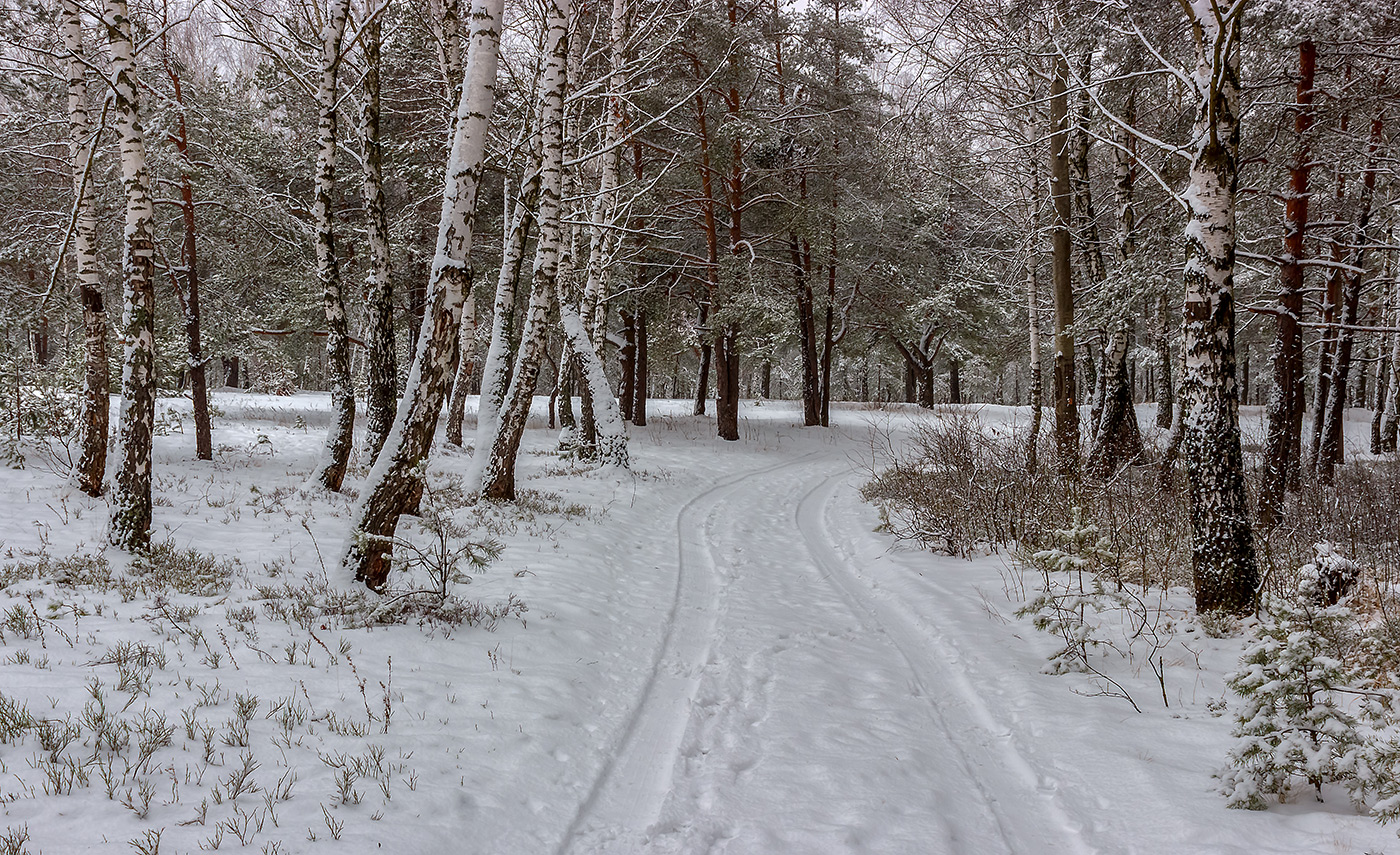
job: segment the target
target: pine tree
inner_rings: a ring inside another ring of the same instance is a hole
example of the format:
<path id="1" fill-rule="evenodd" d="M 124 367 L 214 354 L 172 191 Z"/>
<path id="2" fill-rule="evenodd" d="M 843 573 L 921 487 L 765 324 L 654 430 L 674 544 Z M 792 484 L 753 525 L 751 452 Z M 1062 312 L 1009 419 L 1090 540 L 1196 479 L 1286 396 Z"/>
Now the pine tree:
<path id="1" fill-rule="evenodd" d="M 1267 794 L 1285 800 L 1300 779 L 1313 787 L 1320 801 L 1323 783 L 1342 782 L 1355 789 L 1357 765 L 1365 760 L 1365 746 L 1356 718 L 1343 708 L 1339 690 L 1358 682 L 1358 671 L 1342 658 L 1356 636 L 1356 619 L 1347 605 L 1327 604 L 1326 580 L 1339 566 L 1330 550 L 1320 550 L 1318 561 L 1304 569 L 1296 595 L 1266 597 L 1266 619 L 1226 685 L 1242 699 L 1234 712 L 1236 744 L 1229 753 L 1230 765 L 1218 774 L 1230 807 L 1264 809 Z"/>

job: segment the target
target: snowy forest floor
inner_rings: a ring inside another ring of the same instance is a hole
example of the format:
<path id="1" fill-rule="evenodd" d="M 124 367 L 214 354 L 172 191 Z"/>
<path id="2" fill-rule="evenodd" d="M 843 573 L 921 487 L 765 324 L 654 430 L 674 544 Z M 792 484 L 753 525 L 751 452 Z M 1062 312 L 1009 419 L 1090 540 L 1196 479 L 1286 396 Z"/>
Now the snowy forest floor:
<path id="1" fill-rule="evenodd" d="M 0 480 L 0 852 L 174 852 L 633 853 L 1400 853 L 1394 833 L 1357 814 L 1339 791 L 1254 813 L 1226 809 L 1210 773 L 1224 763 L 1231 721 L 1218 707 L 1244 639 L 1208 637 L 1190 621 L 1187 591 L 1173 591 L 1159 603 L 1160 683 L 1144 651 L 1125 644 L 1095 664 L 1135 698 L 1141 714 L 1092 675 L 1042 673 L 1056 642 L 1014 615 L 1036 582 L 995 555 L 968 562 L 897 545 L 857 492 L 869 475 L 872 441 L 934 416 L 911 408 L 836 408 L 834 429 L 803 429 L 794 403 L 744 404 L 740 443 L 722 443 L 685 402 L 655 402 L 650 427 L 631 429 L 634 472 L 589 471 L 559 457 L 538 413 L 525 434 L 518 505 L 452 506 L 468 455 L 448 448 L 430 464 L 430 495 L 469 536 L 499 541 L 502 556 L 457 592 L 485 609 L 476 625 L 378 623 L 374 603 L 335 571 L 362 467 L 344 495 L 300 493 L 320 449 L 329 406 L 324 394 L 277 398 L 227 391 L 216 394 L 215 460 L 197 462 L 181 401 L 161 401 L 168 432 L 157 441 L 155 540 L 166 548 L 145 564 L 100 548 L 107 507 L 69 487 L 43 454 Z M 1023 411 L 979 407 L 984 423 L 1006 425 Z M 405 518 L 406 535 L 427 543 L 417 524 Z"/>

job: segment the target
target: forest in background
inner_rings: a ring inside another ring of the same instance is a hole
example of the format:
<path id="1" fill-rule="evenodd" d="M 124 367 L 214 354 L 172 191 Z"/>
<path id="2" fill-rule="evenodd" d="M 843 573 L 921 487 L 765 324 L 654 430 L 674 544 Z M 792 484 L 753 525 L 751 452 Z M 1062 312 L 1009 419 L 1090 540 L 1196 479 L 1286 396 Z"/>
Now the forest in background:
<path id="1" fill-rule="evenodd" d="M 370 483 L 343 561 L 374 589 L 385 584 L 396 518 L 421 500 L 421 465 L 444 413 L 447 443 L 462 445 L 467 396 L 480 394 L 470 492 L 507 500 L 530 394 L 549 392 L 571 448 L 625 468 L 628 424 L 645 425 L 648 396 L 693 397 L 697 415 L 713 406 L 718 436 L 737 440 L 739 397 L 800 397 L 807 426 L 826 424 L 832 400 L 1031 404 L 1026 467 L 1036 472 L 1042 407 L 1050 408 L 1055 473 L 1105 479 L 1132 463 L 1184 461 L 1196 598 L 1201 611 L 1253 609 L 1260 589 L 1253 528 L 1273 529 L 1302 483 L 1334 481 L 1348 406 L 1372 409 L 1371 453 L 1394 452 L 1400 384 L 1400 272 L 1395 261 L 1394 65 L 1400 34 L 1393 8 L 1239 1 L 1222 4 L 816 2 L 536 3 L 136 3 L 7 5 L 3 170 L 8 210 L 0 225 L 5 441 L 15 459 L 26 436 L 67 436 L 74 476 L 88 493 L 102 494 L 113 435 L 112 542 L 139 549 L 149 540 L 151 447 L 157 389 L 192 398 L 198 457 L 209 457 L 209 388 L 330 390 L 335 416 L 314 484 L 339 491 L 353 450 L 357 401 L 364 408 Z M 1266 435 L 1245 456 L 1238 406 L 1266 404 Z M 1132 405 L 1154 400 L 1164 448 L 1145 447 Z M 121 394 L 117 424 L 109 424 L 108 394 Z"/>

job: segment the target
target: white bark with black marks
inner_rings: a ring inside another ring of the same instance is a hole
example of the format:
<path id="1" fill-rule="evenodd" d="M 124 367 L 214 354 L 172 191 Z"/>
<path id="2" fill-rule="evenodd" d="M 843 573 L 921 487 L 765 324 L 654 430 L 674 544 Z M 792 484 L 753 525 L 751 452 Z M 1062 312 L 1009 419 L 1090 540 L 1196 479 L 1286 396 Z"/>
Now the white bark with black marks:
<path id="1" fill-rule="evenodd" d="M 405 390 L 386 443 L 372 468 L 356 511 L 352 537 L 342 564 L 354 570 L 355 578 L 375 591 L 382 590 L 389 574 L 394 534 L 399 516 L 416 504 L 421 486 L 419 466 L 427 456 L 457 362 L 463 302 L 471 284 L 470 256 L 478 195 L 484 169 L 485 144 L 495 100 L 503 0 L 475 0 L 470 11 L 470 33 L 464 82 L 454 124 L 435 253 L 430 275 L 427 307 Z"/>
<path id="2" fill-rule="evenodd" d="M 124 192 L 126 201 L 122 259 L 123 281 L 123 308 L 120 332 L 123 344 L 122 399 L 119 420 L 120 463 L 110 504 L 109 541 L 121 548 L 131 550 L 149 547 L 152 516 L 152 450 L 155 397 L 154 370 L 154 298 L 153 275 L 154 245 L 154 212 L 143 130 L 140 118 L 140 93 L 136 55 L 126 0 L 104 0 L 102 14 L 111 52 L 112 86 Z"/>
<path id="3" fill-rule="evenodd" d="M 77 486 L 89 495 L 98 496 L 104 491 L 110 404 L 110 381 L 107 350 L 107 323 L 97 245 L 97 227 L 93 201 L 91 172 L 97 132 L 91 117 L 87 80 L 92 59 L 85 45 L 81 10 L 76 0 L 61 0 L 63 45 L 66 56 L 70 164 L 75 197 L 74 206 L 75 217 L 73 239 L 74 269 L 78 297 L 83 313 L 84 346 L 84 372 L 76 422 L 79 457 L 73 473 Z"/>
<path id="4" fill-rule="evenodd" d="M 316 102 L 318 113 L 318 144 L 312 217 L 314 225 L 317 276 L 322 289 L 322 299 L 327 331 L 327 370 L 331 396 L 331 420 L 321 461 L 310 482 L 333 491 L 340 491 L 352 449 L 355 411 L 354 389 L 351 374 L 348 326 L 336 248 L 332 206 L 335 181 L 337 146 L 337 83 L 350 0 L 331 0 L 321 34 L 321 58 Z"/>
<path id="5" fill-rule="evenodd" d="M 1246 613 L 1254 607 L 1258 575 L 1246 495 L 1239 421 L 1239 392 L 1235 375 L 1235 312 L 1233 287 L 1236 253 L 1236 196 L 1238 173 L 1241 16 L 1247 0 L 1217 6 L 1209 0 L 1192 0 L 1187 7 L 1198 59 L 1192 77 L 1198 102 L 1189 185 L 1184 197 L 1190 214 L 1185 234 L 1183 353 L 1184 365 L 1180 393 L 1183 415 L 1181 449 L 1188 474 L 1194 584 L 1198 611 Z"/>
<path id="6" fill-rule="evenodd" d="M 481 496 L 492 499 L 513 500 L 515 496 L 515 464 L 546 344 L 548 311 L 558 284 L 559 259 L 564 240 L 561 222 L 564 104 L 568 62 L 569 0 L 548 0 L 545 7 L 545 63 L 540 82 L 540 179 L 537 220 L 539 227 L 530 297 L 514 368 L 492 436 L 480 435 L 475 453 L 480 471 Z"/>

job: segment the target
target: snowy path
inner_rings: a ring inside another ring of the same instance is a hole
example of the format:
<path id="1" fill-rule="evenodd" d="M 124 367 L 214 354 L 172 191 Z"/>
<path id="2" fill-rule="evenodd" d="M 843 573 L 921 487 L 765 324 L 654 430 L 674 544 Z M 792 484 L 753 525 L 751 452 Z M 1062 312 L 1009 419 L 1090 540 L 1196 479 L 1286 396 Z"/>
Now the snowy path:
<path id="1" fill-rule="evenodd" d="M 1189 591 L 1166 593 L 1155 673 L 1141 651 L 1104 650 L 1096 661 L 1136 698 L 1141 714 L 1086 675 L 1042 673 L 1058 641 L 1013 615 L 1035 581 L 996 556 L 964 561 L 896 543 L 858 493 L 869 472 L 856 463 L 938 417 L 915 409 L 836 408 L 832 430 L 803 429 L 796 403 L 745 403 L 741 443 L 721 443 L 687 400 L 658 403 L 651 427 L 634 432 L 632 472 L 588 471 L 560 459 L 540 411 L 524 439 L 520 503 L 455 508 L 456 523 L 502 542 L 503 555 L 462 594 L 489 606 L 516 596 L 530 612 L 485 626 L 354 626 L 334 602 L 307 628 L 302 609 L 332 593 L 319 555 L 346 532 L 349 498 L 298 491 L 319 458 L 330 401 L 323 393 L 282 398 L 221 393 L 215 462 L 193 462 L 192 433 L 158 437 L 156 533 L 174 548 L 235 558 L 225 592 L 177 595 L 199 637 L 222 642 L 209 651 L 119 587 L 16 580 L 0 592 L 0 694 L 35 711 L 84 708 L 94 675 L 130 703 L 123 722 L 190 720 L 217 736 L 209 746 L 179 726 L 162 752 L 149 816 L 107 795 L 98 776 L 59 795 L 36 776 L 47 753 L 37 735 L 0 745 L 0 835 L 28 827 L 34 853 L 131 852 L 128 841 L 164 828 L 161 851 L 231 848 L 236 831 L 251 839 L 237 850 L 299 853 L 461 852 L 467 855 L 1013 855 L 1283 855 L 1398 851 L 1394 836 L 1334 793 L 1322 804 L 1304 796 L 1262 812 L 1226 810 L 1211 776 L 1231 744 L 1222 676 L 1236 666 L 1244 639 L 1208 637 L 1189 621 Z M 103 542 L 106 506 L 38 464 L 0 480 L 0 566 L 84 554 Z M 163 654 L 147 685 L 122 688 L 117 667 L 93 665 L 138 640 Z M 218 799 L 243 751 L 257 763 L 258 794 Z M 346 794 L 329 757 L 386 759 Z M 435 484 L 457 484 L 469 458 L 445 451 L 429 471 Z M 15 614 L 47 613 L 48 603 L 61 609 L 48 635 L 20 632 Z M 231 725 L 244 696 L 261 704 L 236 755 Z M 1018 419 L 1020 411 L 986 406 L 975 411 L 993 429 Z M 295 774 L 295 794 L 266 806 L 260 795 Z M 90 734 L 68 749 L 92 757 Z"/>
<path id="2" fill-rule="evenodd" d="M 665 640 L 641 699 L 625 727 L 618 752 L 605 767 L 558 849 L 560 853 L 697 852 L 763 853 L 845 851 L 948 853 L 1088 852 L 1045 781 L 1035 774 L 998 721 L 934 638 L 921 637 L 907 620 L 872 596 L 832 538 L 848 521 L 828 511 L 838 490 L 851 491 L 856 480 L 844 456 L 827 452 L 760 469 L 712 487 L 686 504 L 677 517 L 677 588 Z"/>

